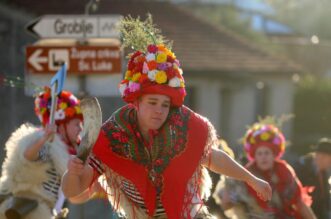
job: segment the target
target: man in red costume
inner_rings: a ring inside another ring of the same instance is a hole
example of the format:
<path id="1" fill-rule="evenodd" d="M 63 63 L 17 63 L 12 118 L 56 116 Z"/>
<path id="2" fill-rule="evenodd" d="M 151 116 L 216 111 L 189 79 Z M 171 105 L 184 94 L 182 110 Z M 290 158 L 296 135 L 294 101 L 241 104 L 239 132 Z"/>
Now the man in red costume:
<path id="1" fill-rule="evenodd" d="M 68 169 L 63 179 L 63 189 L 65 196 L 74 201 L 81 201 L 89 197 L 88 188 L 97 178 L 104 188 L 112 205 L 117 210 L 121 211 L 129 219 L 163 218 L 175 219 L 184 218 L 211 218 L 204 204 L 204 200 L 208 198 L 211 181 L 205 168 L 242 180 L 250 184 L 265 201 L 271 197 L 271 189 L 268 183 L 254 176 L 222 151 L 217 149 L 217 139 L 214 127 L 207 119 L 199 115 L 183 105 L 184 98 L 186 94 L 183 73 L 178 60 L 168 47 L 154 39 L 152 43 L 143 47 L 131 54 L 124 80 L 120 83 L 119 87 L 123 98 L 128 104 L 115 112 L 103 125 L 91 155 L 89 165 L 84 165 L 80 159 L 74 158 L 69 162 Z"/>
<path id="2" fill-rule="evenodd" d="M 250 161 L 245 167 L 255 175 L 267 181 L 271 186 L 273 190 L 272 198 L 270 202 L 266 202 L 262 200 L 250 185 L 234 182 L 229 179 L 219 183 L 217 190 L 213 196 L 216 197 L 223 208 L 228 209 L 233 208 L 229 215 L 234 214 L 237 218 L 246 219 L 264 218 L 265 219 L 312 219 L 316 218 L 309 206 L 311 203 L 311 197 L 308 196 L 307 189 L 303 188 L 294 171 L 290 165 L 284 160 L 280 159 L 285 149 L 285 138 L 279 129 L 274 124 L 266 124 L 262 123 L 255 123 L 247 132 L 244 138 L 244 146 Z"/>

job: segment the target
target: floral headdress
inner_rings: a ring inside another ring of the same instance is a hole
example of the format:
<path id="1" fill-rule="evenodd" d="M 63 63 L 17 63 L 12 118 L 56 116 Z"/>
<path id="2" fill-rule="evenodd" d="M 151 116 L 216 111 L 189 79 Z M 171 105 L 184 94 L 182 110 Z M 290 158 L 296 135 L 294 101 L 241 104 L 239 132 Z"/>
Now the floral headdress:
<path id="1" fill-rule="evenodd" d="M 82 113 L 79 105 L 80 101 L 69 91 L 63 91 L 58 95 L 58 99 L 55 113 L 54 118 L 57 125 L 68 122 L 70 120 L 76 118 L 83 119 Z M 51 102 L 51 89 L 45 86 L 43 91 L 39 93 L 35 99 L 35 112 L 37 116 L 43 125 L 44 126 L 49 123 L 50 116 Z"/>
<path id="2" fill-rule="evenodd" d="M 120 92 L 122 97 L 126 102 L 131 103 L 135 101 L 139 97 L 144 94 L 162 94 L 170 97 L 172 106 L 182 106 L 186 94 L 182 68 L 180 68 L 180 64 L 175 55 L 170 49 L 170 44 L 160 35 L 160 31 L 154 27 L 150 14 L 144 22 L 140 21 L 139 18 L 135 19 L 128 17 L 123 19 L 121 23 L 121 31 L 124 41 L 124 46 L 129 46 L 136 51 L 129 55 L 129 59 L 124 79 L 119 85 Z"/>
<path id="3" fill-rule="evenodd" d="M 267 117 L 264 119 L 260 119 L 259 122 L 255 123 L 250 127 L 248 129 L 244 137 L 244 148 L 250 160 L 254 160 L 255 151 L 258 147 L 263 146 L 269 147 L 274 153 L 276 158 L 279 158 L 284 154 L 286 142 L 283 134 L 278 127 L 280 127 L 280 124 L 277 125 L 274 117 Z"/>

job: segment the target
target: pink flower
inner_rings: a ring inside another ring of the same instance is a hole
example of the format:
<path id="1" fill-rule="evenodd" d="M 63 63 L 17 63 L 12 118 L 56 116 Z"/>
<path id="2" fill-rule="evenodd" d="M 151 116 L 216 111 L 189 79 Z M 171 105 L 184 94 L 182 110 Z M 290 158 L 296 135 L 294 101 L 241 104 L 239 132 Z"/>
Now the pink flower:
<path id="1" fill-rule="evenodd" d="M 279 145 L 281 142 L 279 138 L 277 137 L 276 136 L 273 140 L 273 142 L 275 145 Z"/>
<path id="2" fill-rule="evenodd" d="M 179 60 L 175 59 L 174 62 L 178 67 L 180 67 L 180 63 Z"/>
<path id="3" fill-rule="evenodd" d="M 146 74 L 149 70 L 148 66 L 146 62 L 144 62 L 143 66 L 142 73 Z"/>
<path id="4" fill-rule="evenodd" d="M 139 90 L 140 88 L 140 84 L 135 82 L 130 82 L 129 87 L 130 92 L 135 92 Z"/>
<path id="5" fill-rule="evenodd" d="M 184 96 L 186 95 L 186 91 L 185 88 L 180 88 L 179 90 L 181 95 L 185 95 Z"/>
<path id="6" fill-rule="evenodd" d="M 47 103 L 48 101 L 44 99 L 40 99 L 40 108 L 46 107 L 47 105 Z"/>

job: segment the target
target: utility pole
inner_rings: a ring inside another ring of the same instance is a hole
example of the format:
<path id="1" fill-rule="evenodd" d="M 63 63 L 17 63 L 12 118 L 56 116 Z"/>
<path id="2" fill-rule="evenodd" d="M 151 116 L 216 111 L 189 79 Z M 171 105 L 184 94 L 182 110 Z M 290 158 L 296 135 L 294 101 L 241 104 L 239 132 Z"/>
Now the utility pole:
<path id="1" fill-rule="evenodd" d="M 78 76 L 79 86 L 79 91 L 78 95 L 80 98 L 88 95 L 86 85 L 86 75 L 80 75 Z M 91 11 L 95 12 L 97 10 L 100 0 L 90 0 L 85 6 L 85 14 L 86 20 L 91 13 Z M 78 41 L 78 44 L 81 45 L 88 45 L 89 42 L 88 41 L 86 34 L 86 28 L 84 25 L 83 38 Z"/>

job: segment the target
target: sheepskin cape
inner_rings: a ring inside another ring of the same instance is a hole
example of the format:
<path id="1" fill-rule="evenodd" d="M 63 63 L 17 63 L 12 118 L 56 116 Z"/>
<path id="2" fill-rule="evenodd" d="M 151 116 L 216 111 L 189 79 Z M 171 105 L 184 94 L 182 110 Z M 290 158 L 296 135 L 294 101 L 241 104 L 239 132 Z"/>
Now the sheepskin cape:
<path id="1" fill-rule="evenodd" d="M 24 153 L 25 149 L 43 135 L 43 129 L 28 123 L 22 125 L 15 131 L 14 131 L 9 139 L 5 144 L 6 156 L 2 166 L 2 174 L 0 180 L 0 194 L 6 194 L 11 193 L 15 196 L 20 197 L 32 198 L 38 201 L 38 208 L 29 213 L 25 219 L 31 219 L 44 218 L 42 219 L 52 218 L 51 209 L 54 205 L 56 201 L 56 197 L 49 196 L 43 189 L 42 183 L 46 181 L 48 176 L 45 172 L 53 166 L 61 177 L 65 172 L 70 155 L 68 153 L 66 144 L 62 141 L 58 135 L 55 135 L 54 140 L 46 143 L 48 148 L 51 159 L 47 162 L 39 161 L 32 162 L 24 158 Z M 3 213 L 7 205 L 8 199 L 0 205 L 0 219 L 5 218 Z"/>

